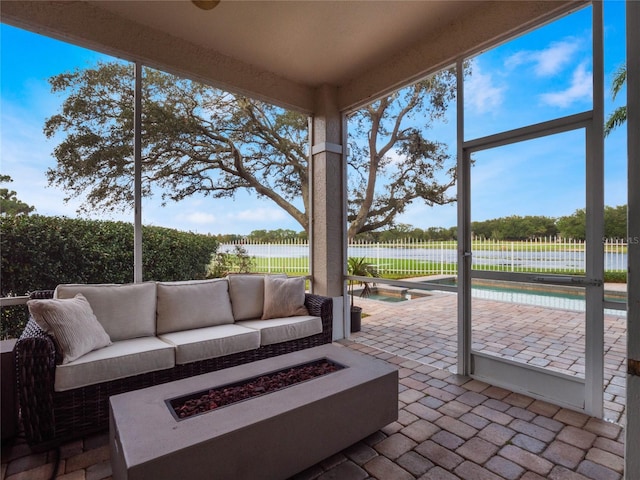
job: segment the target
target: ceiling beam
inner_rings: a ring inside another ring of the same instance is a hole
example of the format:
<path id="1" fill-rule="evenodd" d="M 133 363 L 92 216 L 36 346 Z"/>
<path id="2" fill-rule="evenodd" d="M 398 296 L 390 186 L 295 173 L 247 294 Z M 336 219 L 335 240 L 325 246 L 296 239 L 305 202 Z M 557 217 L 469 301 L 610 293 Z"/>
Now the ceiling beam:
<path id="1" fill-rule="evenodd" d="M 2 21 L 6 23 L 100 52 L 208 84 L 231 92 L 243 94 L 294 110 L 311 114 L 314 110 L 315 87 L 298 83 L 275 73 L 241 61 L 167 33 L 132 21 L 102 8 L 91 2 L 69 1 L 22 1 L 2 1 Z M 583 0 L 531 1 L 498 1 L 477 2 L 473 12 L 465 14 L 435 30 L 425 31 L 423 38 L 412 46 L 394 54 L 390 60 L 381 63 L 341 85 L 332 85 L 338 92 L 338 105 L 341 111 L 350 111 L 451 65 L 459 58 L 471 56 L 508 39 L 589 3 Z"/>
<path id="2" fill-rule="evenodd" d="M 312 112 L 314 104 L 315 89 L 286 79 L 273 73 L 239 61 L 211 50 L 134 22 L 97 7 L 87 2 L 33 1 L 2 1 L 2 22 L 132 62 L 137 61 L 147 66 L 205 83 L 231 92 L 243 94 L 303 112 Z"/>

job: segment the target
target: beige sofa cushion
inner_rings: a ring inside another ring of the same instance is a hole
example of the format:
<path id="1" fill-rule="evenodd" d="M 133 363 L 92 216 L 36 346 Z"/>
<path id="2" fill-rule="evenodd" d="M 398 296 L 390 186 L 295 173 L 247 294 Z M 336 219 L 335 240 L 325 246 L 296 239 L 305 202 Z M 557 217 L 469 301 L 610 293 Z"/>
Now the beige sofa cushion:
<path id="1" fill-rule="evenodd" d="M 301 316 L 263 320 L 252 320 L 237 322 L 238 325 L 260 331 L 260 341 L 261 345 L 268 345 L 301 338 L 317 334 L 322 332 L 322 321 L 320 317 L 310 316 Z"/>
<path id="2" fill-rule="evenodd" d="M 264 301 L 263 312 L 261 317 L 263 320 L 277 318 L 305 315 L 310 315 L 305 305 L 305 291 L 306 279 L 303 277 L 296 277 L 290 278 L 267 275 L 264 281 Z"/>
<path id="3" fill-rule="evenodd" d="M 27 305 L 30 313 L 38 325 L 46 332 L 52 335 L 62 356 L 62 363 L 65 364 L 72 361 L 93 350 L 107 346 L 111 344 L 110 338 L 94 314 L 89 303 L 81 293 L 69 299 L 28 300 Z"/>
<path id="4" fill-rule="evenodd" d="M 54 294 L 54 298 L 72 298 L 78 293 L 83 294 L 90 304 L 94 314 L 113 342 L 128 339 L 147 336 L 154 336 L 156 332 L 156 286 L 155 281 L 135 284 L 72 284 L 58 285 Z"/>
<path id="5" fill-rule="evenodd" d="M 229 282 L 229 292 L 235 321 L 258 319 L 262 317 L 263 312 L 264 300 L 265 276 L 281 278 L 287 278 L 286 274 L 272 274 L 268 275 L 258 274 L 230 274 L 227 278 Z"/>
<path id="6" fill-rule="evenodd" d="M 254 274 L 232 274 L 227 277 L 229 282 L 229 292 L 235 321 L 260 318 L 262 315 L 264 299 L 264 275 Z"/>
<path id="7" fill-rule="evenodd" d="M 119 341 L 99 350 L 92 351 L 72 362 L 57 366 L 55 374 L 55 391 L 64 391 L 145 373 L 171 368 L 175 366 L 175 348 L 155 337 L 139 338 Z"/>
<path id="8" fill-rule="evenodd" d="M 158 337 L 168 343 L 176 347 L 176 364 L 182 364 L 260 348 L 260 333 L 255 330 L 236 325 L 218 325 L 218 326 L 168 333 Z"/>
<path id="9" fill-rule="evenodd" d="M 157 284 L 157 333 L 159 334 L 233 323 L 234 319 L 228 291 L 229 287 L 226 279 L 217 279 L 215 280 L 172 282 L 161 282 Z"/>

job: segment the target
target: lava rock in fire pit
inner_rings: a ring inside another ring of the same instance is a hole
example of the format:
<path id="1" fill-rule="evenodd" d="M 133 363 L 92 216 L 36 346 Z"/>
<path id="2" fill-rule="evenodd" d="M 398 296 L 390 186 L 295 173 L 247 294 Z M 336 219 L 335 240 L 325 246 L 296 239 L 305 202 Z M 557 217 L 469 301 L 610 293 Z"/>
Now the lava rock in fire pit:
<path id="1" fill-rule="evenodd" d="M 172 400 L 170 404 L 178 418 L 182 419 L 207 412 L 211 410 L 275 391 L 331 373 L 343 368 L 342 366 L 327 359 L 323 359 L 265 375 L 234 384 L 213 389 Z"/>

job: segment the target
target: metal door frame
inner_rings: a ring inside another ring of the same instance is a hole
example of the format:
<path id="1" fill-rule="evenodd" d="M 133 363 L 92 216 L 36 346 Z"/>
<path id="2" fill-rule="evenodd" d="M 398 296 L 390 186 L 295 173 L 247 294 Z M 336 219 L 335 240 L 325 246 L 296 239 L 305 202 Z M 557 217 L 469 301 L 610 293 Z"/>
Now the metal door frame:
<path id="1" fill-rule="evenodd" d="M 593 110 L 465 142 L 463 128 L 464 123 L 462 66 L 463 58 L 457 62 L 458 88 L 458 373 L 482 380 L 491 384 L 503 387 L 598 417 L 603 416 L 604 344 L 604 252 L 602 239 L 604 231 L 604 144 L 603 140 L 604 102 L 602 3 L 598 1 L 592 3 L 593 55 Z M 472 272 L 471 223 L 471 153 L 579 129 L 585 130 L 587 236 L 586 267 L 585 275 L 549 275 L 500 272 Z M 563 285 L 570 284 L 584 287 L 586 301 L 585 324 L 585 375 L 584 379 L 504 359 L 472 350 L 471 317 L 471 278 L 484 278 Z"/>

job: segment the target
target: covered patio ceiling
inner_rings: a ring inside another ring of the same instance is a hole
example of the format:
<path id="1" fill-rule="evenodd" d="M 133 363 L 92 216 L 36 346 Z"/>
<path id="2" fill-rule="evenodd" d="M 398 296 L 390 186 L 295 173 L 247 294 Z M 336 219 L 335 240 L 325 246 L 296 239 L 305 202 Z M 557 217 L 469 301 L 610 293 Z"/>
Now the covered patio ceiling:
<path id="1" fill-rule="evenodd" d="M 3 22 L 131 61 L 139 61 L 146 65 L 308 113 L 315 111 L 316 89 L 324 84 L 337 88 L 339 110 L 345 111 L 367 103 L 380 96 L 454 63 L 457 58 L 474 54 L 555 17 L 585 5 L 583 1 L 470 1 L 448 0 L 408 1 L 253 1 L 223 0 L 212 10 L 199 9 L 190 0 L 160 1 L 10 1 L 2 1 L 1 13 Z"/>

